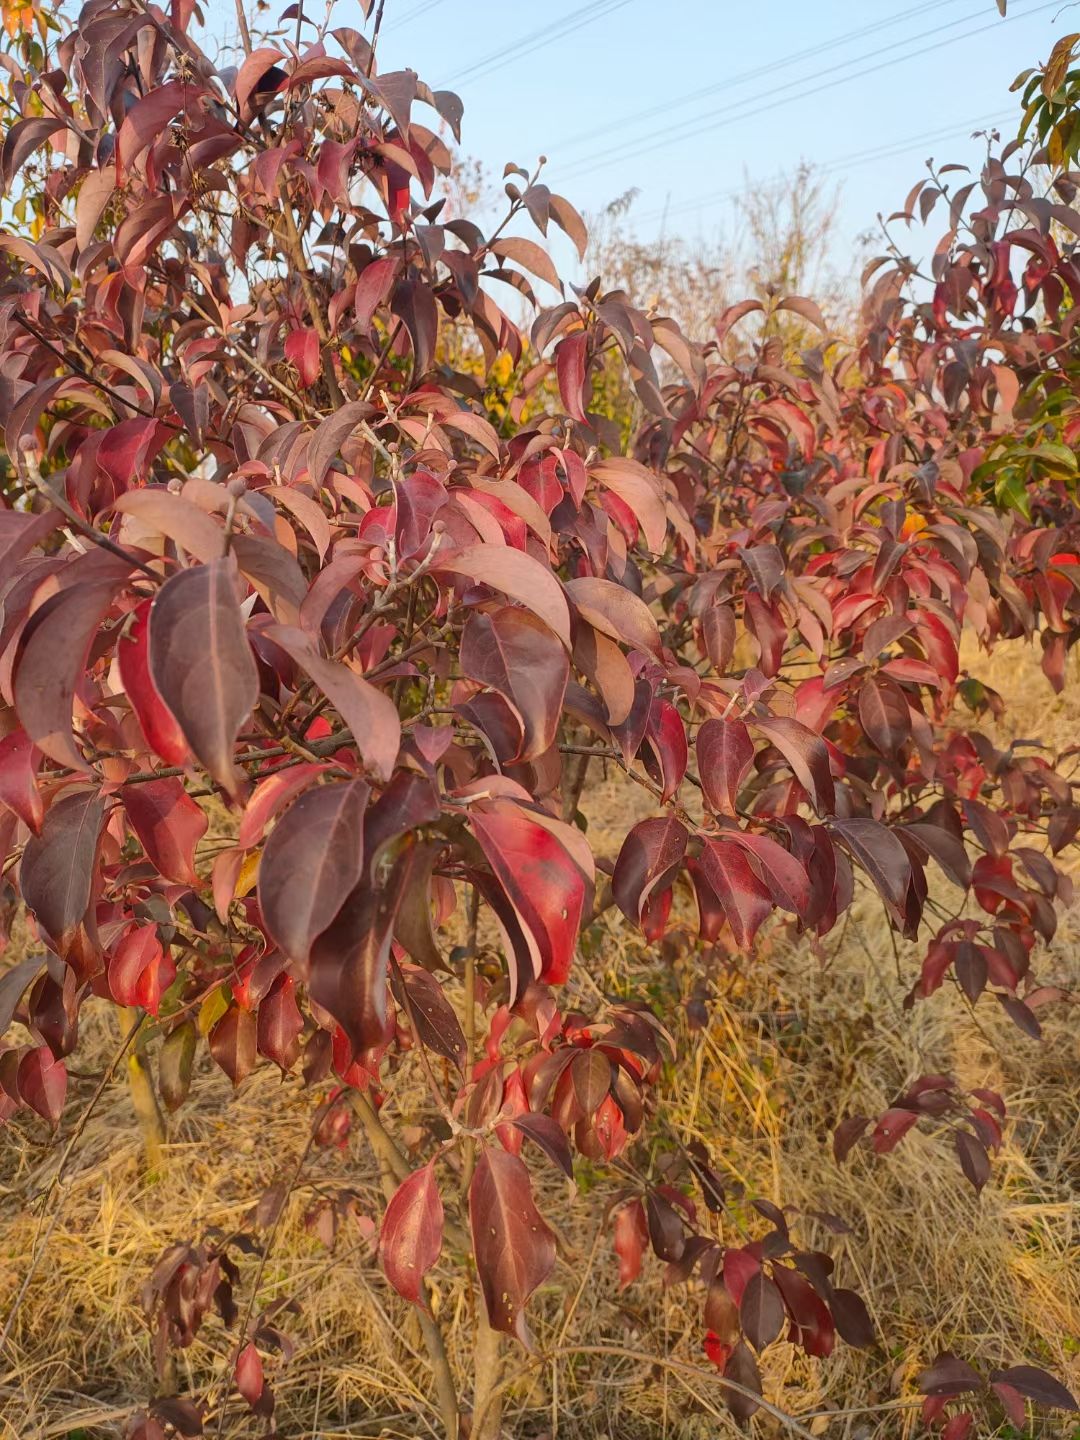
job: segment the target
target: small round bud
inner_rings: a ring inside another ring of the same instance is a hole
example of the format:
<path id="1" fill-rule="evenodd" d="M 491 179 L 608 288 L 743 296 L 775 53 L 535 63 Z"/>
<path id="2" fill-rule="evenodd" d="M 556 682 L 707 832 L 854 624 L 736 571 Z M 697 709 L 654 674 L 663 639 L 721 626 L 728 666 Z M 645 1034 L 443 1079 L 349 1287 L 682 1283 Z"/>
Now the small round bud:
<path id="1" fill-rule="evenodd" d="M 226 488 L 229 495 L 238 499 L 242 497 L 246 494 L 248 486 L 245 478 L 241 476 L 235 476 L 227 482 Z"/>
<path id="2" fill-rule="evenodd" d="M 183 483 L 180 478 L 175 476 L 170 478 L 167 484 L 167 488 L 168 492 L 175 495 L 180 493 L 183 487 Z"/>

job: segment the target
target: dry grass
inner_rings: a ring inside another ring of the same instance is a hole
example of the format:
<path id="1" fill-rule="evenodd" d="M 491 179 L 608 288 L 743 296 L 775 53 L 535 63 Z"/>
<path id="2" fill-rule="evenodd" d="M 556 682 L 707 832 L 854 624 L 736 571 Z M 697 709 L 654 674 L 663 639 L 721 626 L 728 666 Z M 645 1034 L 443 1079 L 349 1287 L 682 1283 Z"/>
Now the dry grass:
<path id="1" fill-rule="evenodd" d="M 947 991 L 903 1015 L 897 1006 L 913 970 L 914 949 L 900 948 L 901 985 L 890 938 L 874 906 L 862 901 L 846 927 L 817 950 L 782 931 L 742 974 L 700 972 L 701 960 L 645 954 L 614 915 L 606 917 L 587 982 L 615 994 L 646 983 L 679 1037 L 685 1058 L 665 1090 L 655 1124 L 684 1140 L 703 1138 L 721 1169 L 756 1195 L 845 1216 L 854 1234 L 836 1241 L 809 1220 L 799 1233 L 835 1253 L 840 1277 L 867 1294 L 885 1344 L 866 1354 L 840 1346 L 828 1361 L 807 1361 L 781 1343 L 766 1357 L 766 1392 L 791 1412 L 891 1406 L 809 1422 L 810 1428 L 850 1440 L 915 1434 L 918 1412 L 903 1406 L 913 1374 L 937 1349 L 948 1347 L 985 1366 L 1028 1359 L 1080 1386 L 1080 1113 L 1077 1027 L 1065 1008 L 1047 1016 L 1045 1041 L 1035 1045 L 984 1005 L 975 1024 Z M 306 1141 L 311 1099 L 265 1066 L 234 1094 L 221 1075 L 204 1066 L 178 1120 L 164 1173 L 147 1176 L 126 1087 L 111 1084 L 79 1144 L 45 1254 L 19 1307 L 10 1346 L 0 1360 L 0 1437 L 117 1436 L 130 1409 L 153 1395 L 155 1383 L 138 1293 L 157 1255 L 172 1240 L 239 1228 L 262 1190 L 291 1170 Z M 344 1147 L 316 1150 L 264 1271 L 259 1302 L 298 1293 L 300 1313 L 286 1318 L 297 1353 L 273 1374 L 283 1437 L 436 1434 L 415 1319 L 386 1290 L 360 1226 L 346 1221 L 334 1261 L 303 1220 L 317 1194 L 351 1186 L 362 1214 L 378 1212 L 377 1176 L 360 1136 Z M 517 1351 L 506 1396 L 506 1434 L 596 1440 L 695 1440 L 736 1432 L 710 1379 L 617 1356 L 583 1356 L 537 1367 Z M 534 1306 L 540 1347 L 601 1344 L 700 1360 L 700 1293 L 660 1287 L 656 1270 L 619 1296 L 608 1235 L 597 1228 L 617 1180 L 591 1171 L 573 1199 L 547 1174 L 545 1203 L 564 1241 L 557 1270 Z M 828 1133 L 845 1108 L 880 1109 L 906 1080 L 926 1069 L 952 1070 L 965 1084 L 991 1084 L 1007 1094 L 1015 1118 L 991 1185 L 978 1200 L 962 1180 L 949 1146 L 932 1136 L 914 1135 L 887 1160 L 856 1156 L 841 1170 L 830 1159 Z M 7 1316 L 43 1227 L 26 1202 L 49 1178 L 57 1150 L 39 1126 L 20 1122 L 0 1138 L 0 1316 Z M 979 670 L 1010 700 L 1009 733 L 1072 742 L 1080 716 L 1080 685 L 1054 701 L 1030 658 L 1015 650 Z M 437 1306 L 457 1373 L 469 1373 L 473 1293 L 449 1264 L 437 1270 Z M 118 1041 L 107 1014 L 91 1006 L 78 1054 L 68 1114 L 77 1115 Z M 181 1389 L 224 1374 L 234 1337 L 212 1318 L 178 1364 Z M 622 786 L 598 784 L 587 799 L 595 848 L 610 854 L 627 809 Z M 1065 915 L 1048 966 L 1077 984 L 1077 918 Z M 708 1029 L 689 1032 L 682 1002 L 704 977 L 714 991 Z M 403 1087 L 388 1099 L 389 1114 L 415 1125 L 423 1093 Z M 237 1415 L 226 1435 L 256 1435 L 260 1426 Z M 245 1304 L 256 1262 L 244 1260 L 240 1304 Z M 1039 1434 L 1068 1436 L 1073 1430 L 1056 1417 Z M 754 1422 L 763 1434 L 779 1433 L 766 1416 Z"/>

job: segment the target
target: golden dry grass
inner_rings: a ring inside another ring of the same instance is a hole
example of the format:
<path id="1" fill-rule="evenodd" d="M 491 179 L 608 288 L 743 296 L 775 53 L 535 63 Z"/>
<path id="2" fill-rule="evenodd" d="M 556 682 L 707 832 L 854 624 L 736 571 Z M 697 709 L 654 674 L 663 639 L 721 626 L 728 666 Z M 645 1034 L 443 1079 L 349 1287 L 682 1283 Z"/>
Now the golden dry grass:
<path id="1" fill-rule="evenodd" d="M 836 1254 L 839 1277 L 867 1295 L 884 1344 L 865 1354 L 840 1345 L 827 1361 L 807 1360 L 780 1343 L 765 1361 L 766 1393 L 792 1412 L 871 1410 L 808 1421 L 810 1429 L 849 1440 L 917 1434 L 917 1412 L 909 1406 L 914 1373 L 940 1348 L 950 1348 L 983 1367 L 1027 1359 L 1080 1388 L 1080 1043 L 1068 1009 L 1046 1014 L 1044 1043 L 1031 1042 L 985 1005 L 974 1023 L 948 990 L 902 1015 L 898 1004 L 913 971 L 915 950 L 901 945 L 899 984 L 892 942 L 874 906 L 862 901 L 846 926 L 817 948 L 780 930 L 742 974 L 702 973 L 700 959 L 647 953 L 611 911 L 582 984 L 616 994 L 646 983 L 678 1037 L 684 1058 L 664 1090 L 655 1125 L 683 1140 L 704 1139 L 723 1171 L 754 1195 L 844 1216 L 854 1233 L 837 1241 L 812 1220 L 798 1233 Z M 120 1436 L 125 1415 L 156 1392 L 139 1289 L 166 1244 L 241 1227 L 263 1189 L 290 1172 L 307 1139 L 311 1098 L 264 1066 L 234 1094 L 221 1074 L 202 1064 L 188 1105 L 174 1121 L 167 1166 L 147 1176 L 128 1093 L 120 1080 L 108 1087 L 76 1150 L 44 1256 L 19 1306 L 9 1348 L 0 1359 L 0 1437 Z M 297 1293 L 300 1313 L 285 1318 L 297 1353 L 273 1372 L 281 1436 L 409 1436 L 437 1433 L 415 1320 L 383 1284 L 362 1226 L 346 1219 L 333 1258 L 303 1221 L 317 1195 L 350 1186 L 360 1215 L 379 1212 L 378 1177 L 360 1135 L 343 1148 L 317 1149 L 289 1206 L 261 1281 L 260 1303 Z M 701 1362 L 700 1291 L 661 1287 L 656 1262 L 621 1296 L 602 1215 L 619 1177 L 588 1169 L 575 1196 L 538 1166 L 545 1202 L 563 1240 L 556 1272 L 532 1306 L 540 1347 L 600 1344 Z M 584 1355 L 537 1367 L 515 1351 L 506 1395 L 505 1434 L 588 1440 L 699 1440 L 736 1431 L 710 1378 L 619 1356 Z M 1008 1096 L 1013 1118 L 991 1185 L 976 1200 L 943 1139 L 913 1134 L 891 1157 L 833 1164 L 828 1135 L 846 1108 L 875 1112 L 914 1074 L 950 1069 L 967 1085 L 994 1085 Z M 45 1227 L 27 1202 L 49 1179 L 58 1151 L 41 1126 L 20 1121 L 0 1137 L 0 1318 L 8 1314 Z M 973 666 L 1010 701 L 1006 733 L 1071 743 L 1080 719 L 1080 684 L 1054 700 L 1030 657 L 1011 646 L 990 665 Z M 474 1295 L 466 1277 L 444 1264 L 435 1272 L 437 1307 L 457 1374 L 469 1374 Z M 118 1041 L 109 1015 L 90 1006 L 75 1066 L 68 1115 L 79 1114 Z M 234 1337 L 212 1318 L 177 1365 L 179 1387 L 198 1386 L 225 1372 Z M 612 854 L 628 813 L 625 789 L 599 782 L 585 800 L 596 851 Z M 1066 913 L 1046 967 L 1076 985 L 1078 920 Z M 704 977 L 713 989 L 707 1030 L 689 1031 L 682 1002 Z M 424 1095 L 403 1085 L 388 1100 L 388 1114 L 415 1126 Z M 260 1425 L 238 1415 L 226 1435 L 257 1435 Z M 1071 1436 L 1073 1428 L 1055 1416 L 1037 1434 Z M 245 1259 L 239 1295 L 244 1306 L 256 1263 Z M 753 1423 L 763 1436 L 781 1432 L 763 1416 Z"/>

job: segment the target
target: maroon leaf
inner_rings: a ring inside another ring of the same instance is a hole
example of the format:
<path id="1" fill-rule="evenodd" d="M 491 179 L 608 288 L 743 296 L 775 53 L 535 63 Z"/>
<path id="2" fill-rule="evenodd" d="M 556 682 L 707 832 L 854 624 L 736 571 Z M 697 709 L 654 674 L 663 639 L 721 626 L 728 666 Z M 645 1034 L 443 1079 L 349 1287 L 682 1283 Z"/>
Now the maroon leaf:
<path id="1" fill-rule="evenodd" d="M 979 1192 L 990 1177 L 991 1169 L 986 1148 L 977 1138 L 966 1131 L 959 1128 L 953 1131 L 954 1141 L 964 1176 L 972 1185 Z"/>
<path id="2" fill-rule="evenodd" d="M 258 893 L 261 913 L 270 935 L 287 956 L 305 965 L 315 938 L 329 927 L 362 875 L 364 856 L 364 821 L 370 790 L 363 780 L 319 786 L 301 795 L 277 823 L 266 843 L 259 866 Z"/>
<path id="3" fill-rule="evenodd" d="M 24 900 L 61 955 L 67 952 L 90 904 L 99 837 L 104 816 L 104 805 L 99 795 L 89 790 L 80 790 L 63 796 L 53 803 L 46 815 L 40 834 L 30 838 L 24 850 L 19 872 L 20 888 Z"/>
<path id="4" fill-rule="evenodd" d="M 833 1145 L 834 1157 L 838 1163 L 843 1163 L 856 1143 L 863 1137 L 871 1122 L 868 1116 L 855 1115 L 845 1118 L 834 1132 Z"/>
<path id="5" fill-rule="evenodd" d="M 535 759 L 549 750 L 556 738 L 569 671 L 569 661 L 564 648 L 545 624 L 520 607 L 502 606 L 492 611 L 477 613 L 470 617 L 461 638 L 460 667 L 468 678 L 498 691 L 513 708 L 521 726 L 522 740 L 517 752 L 509 758 L 515 762 Z"/>
<path id="6" fill-rule="evenodd" d="M 423 1284 L 425 1276 L 436 1263 L 442 1248 L 444 1212 L 432 1162 L 411 1174 L 400 1184 L 387 1206 L 379 1236 L 379 1257 L 386 1277 L 404 1299 L 425 1309 L 427 1305 Z"/>
<path id="7" fill-rule="evenodd" d="M 565 1134 L 556 1121 L 547 1115 L 529 1112 L 514 1117 L 511 1123 L 536 1145 L 572 1180 L 574 1176 L 571 1150 Z"/>
<path id="8" fill-rule="evenodd" d="M 735 815 L 737 794 L 753 763 L 754 748 L 747 726 L 740 720 L 711 719 L 705 721 L 698 732 L 696 743 L 698 771 L 706 801 L 713 810 L 730 815 Z"/>
<path id="9" fill-rule="evenodd" d="M 752 1394 L 761 1395 L 762 1381 L 757 1364 L 751 1351 L 744 1341 L 739 1341 L 735 1346 L 724 1368 L 724 1376 L 735 1383 L 740 1389 L 724 1388 L 724 1401 L 731 1413 L 740 1424 L 745 1424 L 760 1406 L 753 1400 Z"/>
<path id="10" fill-rule="evenodd" d="M 739 1307 L 739 1316 L 743 1331 L 751 1345 L 759 1352 L 780 1335 L 785 1319 L 785 1306 L 775 1283 L 759 1268 L 751 1277 L 744 1289 Z"/>
<path id="11" fill-rule="evenodd" d="M 782 755 L 809 796 L 812 804 L 819 815 L 831 814 L 835 808 L 835 795 L 827 748 L 821 737 L 800 721 L 786 717 L 773 717 L 766 719 L 755 719 L 752 723 Z"/>
<path id="12" fill-rule="evenodd" d="M 895 681 L 881 675 L 871 675 L 864 680 L 859 690 L 858 708 L 860 723 L 871 742 L 885 757 L 894 758 L 910 735 L 911 725 L 909 708 L 902 689 Z"/>
<path id="13" fill-rule="evenodd" d="M 132 567 L 113 562 L 111 573 L 104 578 L 76 583 L 47 598 L 33 613 L 23 629 L 13 680 L 14 706 L 27 736 L 50 758 L 71 769 L 88 771 L 88 766 L 75 742 L 72 726 L 72 713 L 75 694 L 86 668 L 91 646 L 115 595 Z"/>
<path id="14" fill-rule="evenodd" d="M 438 310 L 432 290 L 427 284 L 411 280 L 401 280 L 394 289 L 390 309 L 403 323 L 411 341 L 413 353 L 413 381 L 429 371 L 434 356 L 438 333 Z"/>
<path id="15" fill-rule="evenodd" d="M 862 1298 L 855 1291 L 839 1288 L 831 1291 L 829 1304 L 837 1330 L 846 1343 L 858 1348 L 867 1348 L 876 1343 L 876 1332 Z"/>
<path id="16" fill-rule="evenodd" d="M 40 1046 L 27 1051 L 19 1062 L 17 1074 L 18 1093 L 23 1102 L 55 1128 L 61 1116 L 67 1087 L 67 1073 L 63 1061 L 55 1059 L 48 1046 Z"/>
<path id="17" fill-rule="evenodd" d="M 635 924 L 640 923 L 645 906 L 652 895 L 670 885 L 685 856 L 688 834 L 684 825 L 671 816 L 639 822 L 624 840 L 612 878 L 612 894 L 623 913 Z"/>
<path id="18" fill-rule="evenodd" d="M 409 846 L 403 850 L 390 873 L 370 882 L 364 880 L 353 890 L 330 926 L 315 941 L 311 948 L 309 987 L 310 997 L 336 1020 L 348 1042 L 349 1058 L 385 1043 L 388 1016 L 387 995 L 387 973 L 394 922 L 403 891 L 411 884 L 416 847 Z"/>
<path id="19" fill-rule="evenodd" d="M 234 1004 L 229 1007 L 209 1032 L 208 1042 L 211 1055 L 235 1087 L 241 1083 L 253 1069 L 257 1059 L 257 1034 L 255 1017 L 249 1012 Z"/>
<path id="20" fill-rule="evenodd" d="M 149 669 L 154 686 L 176 721 L 195 756 L 226 791 L 235 796 L 244 782 L 233 761 L 236 737 L 258 698 L 258 672 L 247 638 L 236 592 L 234 564 L 225 558 L 181 571 L 166 581 L 152 604 L 149 625 Z"/>
<path id="21" fill-rule="evenodd" d="M 866 871 L 891 912 L 896 916 L 902 912 L 912 871 L 911 864 L 902 844 L 888 828 L 876 820 L 868 818 L 832 819 L 831 826 L 858 864 Z"/>
<path id="22" fill-rule="evenodd" d="M 917 1385 L 922 1394 L 930 1396 L 953 1396 L 982 1389 L 984 1383 L 981 1376 L 966 1362 L 945 1351 L 937 1357 L 934 1362 L 917 1376 Z"/>
<path id="23" fill-rule="evenodd" d="M 554 1237 L 536 1208 L 527 1169 L 518 1158 L 490 1147 L 482 1149 L 469 1190 L 469 1213 L 478 1276 L 490 1327 L 515 1336 L 528 1347 L 531 1341 L 523 1310 L 530 1296 L 547 1277 L 554 1264 L 556 1252 Z"/>
<path id="24" fill-rule="evenodd" d="M 257 1015 L 257 1050 L 280 1067 L 283 1073 L 290 1069 L 299 1055 L 299 1041 L 304 1029 L 304 1021 L 295 998 L 295 983 L 290 975 L 279 975 L 259 1004 Z"/>
<path id="25" fill-rule="evenodd" d="M 396 707 L 388 697 L 345 664 L 322 656 L 303 632 L 291 627 L 277 625 L 267 627 L 265 634 L 285 650 L 306 672 L 314 683 L 327 697 L 351 732 L 354 743 L 374 777 L 382 782 L 388 780 L 393 772 L 401 742 L 401 723 Z"/>
<path id="26" fill-rule="evenodd" d="M 43 953 L 18 961 L 0 976 L 0 1037 L 2 1037 L 11 1023 L 24 993 L 37 975 L 45 961 Z"/>
<path id="27" fill-rule="evenodd" d="M 463 1075 L 466 1061 L 466 1040 L 456 1013 L 435 977 L 420 966 L 398 965 L 394 962 L 391 969 L 391 986 L 395 997 L 416 1029 L 420 1043 L 449 1060 Z"/>
<path id="28" fill-rule="evenodd" d="M 654 1252 L 660 1260 L 677 1261 L 682 1255 L 686 1245 L 686 1238 L 683 1223 L 676 1209 L 666 1198 L 655 1190 L 650 1190 L 646 1198 L 646 1214 L 649 1236 Z"/>
<path id="29" fill-rule="evenodd" d="M 1071 1393 L 1055 1378 L 1039 1368 L 1028 1365 L 1016 1365 L 1003 1370 L 993 1371 L 991 1378 L 994 1382 L 1007 1384 L 1024 1396 L 1038 1404 L 1071 1412 L 1075 1412 L 1080 1408 Z"/>

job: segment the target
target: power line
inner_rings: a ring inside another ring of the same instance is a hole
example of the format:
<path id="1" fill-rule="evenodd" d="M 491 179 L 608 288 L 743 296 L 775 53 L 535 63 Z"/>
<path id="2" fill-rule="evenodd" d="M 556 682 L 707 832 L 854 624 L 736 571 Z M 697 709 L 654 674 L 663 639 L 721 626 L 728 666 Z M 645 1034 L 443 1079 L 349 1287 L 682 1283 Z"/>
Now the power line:
<path id="1" fill-rule="evenodd" d="M 579 29 L 624 7 L 631 0 L 593 0 L 581 10 L 567 14 L 489 54 L 457 74 L 448 84 L 459 85 L 465 80 L 479 80 L 496 71 L 514 59 L 519 59 L 559 40 Z"/>
<path id="2" fill-rule="evenodd" d="M 404 13 L 393 18 L 390 23 L 383 27 L 384 33 L 396 30 L 428 13 L 443 3 L 443 0 L 419 0 L 419 3 L 415 4 Z"/>
<path id="3" fill-rule="evenodd" d="M 1046 0 L 1032 9 L 1010 14 L 1007 19 L 997 19 L 932 45 L 923 46 L 893 60 L 886 60 L 805 90 L 784 97 L 782 93 L 806 82 L 862 62 L 882 53 L 880 49 L 809 76 L 796 78 L 781 87 L 780 98 L 775 90 L 752 96 L 734 106 L 721 107 L 694 118 L 653 143 L 644 145 L 633 139 L 586 157 L 563 173 L 563 178 L 577 178 L 633 153 L 644 155 L 666 148 L 680 140 L 710 132 L 759 114 L 762 104 L 773 108 L 808 98 L 888 68 L 1012 22 L 1030 17 L 1059 5 L 1061 0 Z M 958 21 L 951 22 L 883 48 L 890 51 L 914 40 L 927 38 L 973 18 L 973 13 Z M 701 125 L 710 119 L 712 124 Z"/>
<path id="4" fill-rule="evenodd" d="M 629 113 L 598 126 L 593 126 L 551 144 L 551 149 L 559 152 L 613 131 L 622 130 L 628 125 L 663 114 L 766 75 L 771 75 L 796 63 L 836 49 L 933 10 L 940 11 L 944 6 L 959 3 L 959 0 L 925 0 L 920 4 L 860 28 L 848 31 L 832 39 L 742 72 L 716 83 L 658 103 L 646 109 Z"/>
<path id="5" fill-rule="evenodd" d="M 994 125 L 1015 116 L 1014 109 L 989 115 L 974 117 L 946 131 L 933 130 L 892 142 L 885 146 L 853 152 L 836 158 L 814 167 L 816 174 L 822 175 L 906 153 L 927 143 L 933 144 L 969 133 L 974 127 Z M 665 217 L 675 216 L 740 198 L 745 192 L 745 186 L 711 193 L 671 206 L 659 207 L 636 217 L 640 224 Z M 775 183 L 784 179 L 782 171 L 764 184 Z"/>

